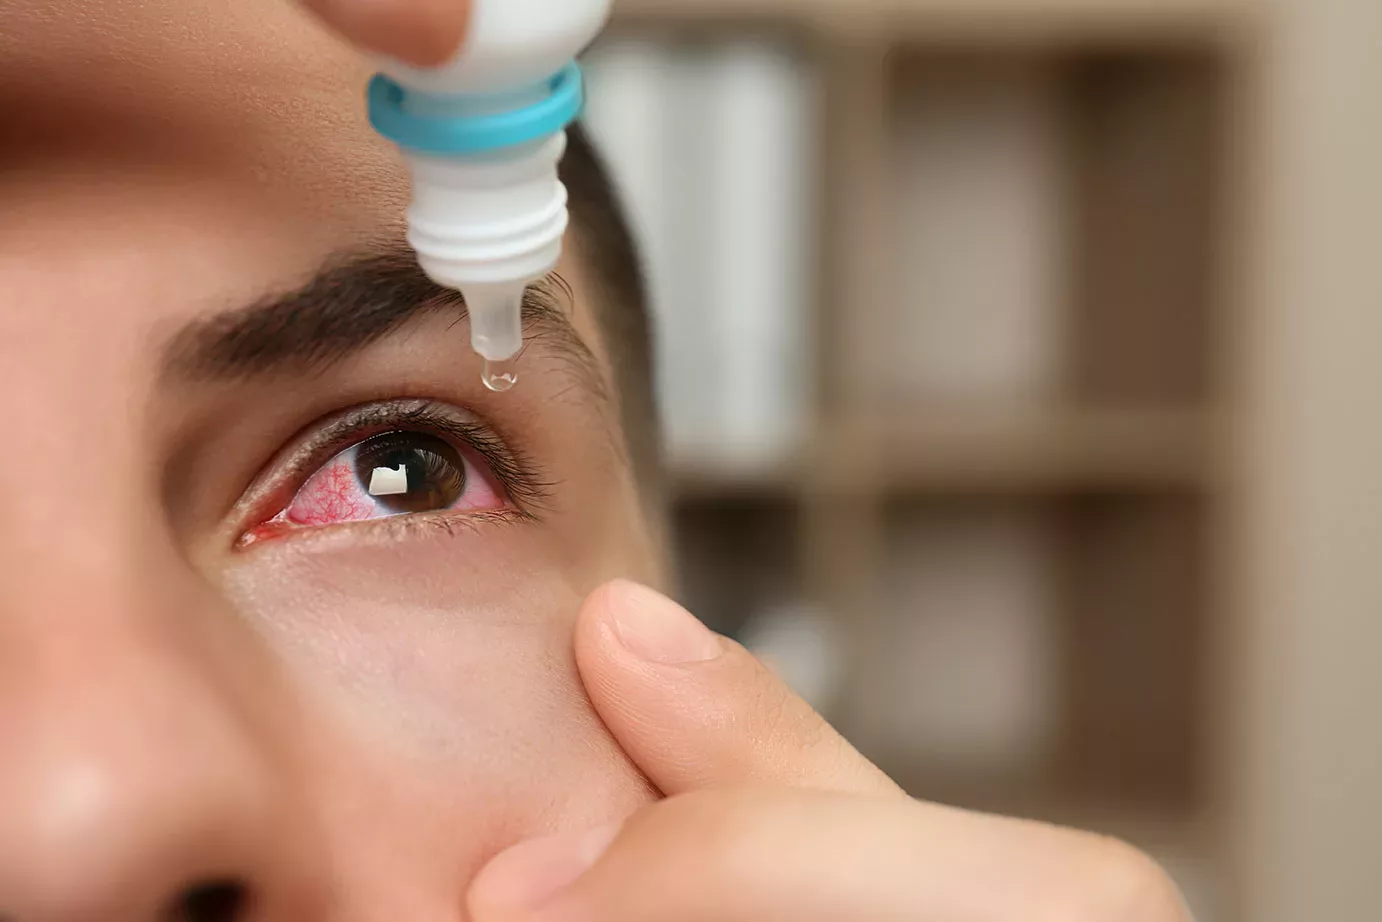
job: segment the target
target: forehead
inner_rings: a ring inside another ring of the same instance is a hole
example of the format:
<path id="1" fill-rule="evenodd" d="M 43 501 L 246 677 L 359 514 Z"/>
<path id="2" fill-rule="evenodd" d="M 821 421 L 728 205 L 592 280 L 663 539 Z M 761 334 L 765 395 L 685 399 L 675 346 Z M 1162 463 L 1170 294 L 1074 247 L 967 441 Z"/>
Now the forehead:
<path id="1" fill-rule="evenodd" d="M 43 5 L 0 0 L 5 27 L 0 33 L 0 101 L 10 139 L 1 155 L 9 184 L 33 179 L 37 168 L 64 178 L 141 180 L 148 189 L 176 184 L 192 175 L 251 186 L 259 206 L 289 188 L 295 193 L 286 203 L 305 216 L 341 216 L 342 191 L 355 190 L 357 202 L 397 203 L 403 189 L 394 156 L 368 131 L 359 99 L 366 63 L 322 33 L 289 3 L 278 0 L 238 0 L 234 3 L 174 0 L 71 0 Z"/>
<path id="2" fill-rule="evenodd" d="M 9 216 L 0 252 L 23 253 L 35 272 L 81 284 L 88 268 L 117 294 L 120 283 L 157 272 L 140 260 L 157 256 L 159 269 L 225 301 L 277 277 L 290 278 L 332 250 L 395 226 L 406 190 L 403 175 L 389 150 L 368 131 L 358 102 L 364 64 L 320 32 L 288 3 L 247 0 L 232 2 L 113 0 L 29 4 L 0 0 L 0 120 L 9 136 L 0 151 L 0 197 Z M 130 308 L 149 309 L 147 291 Z M 194 310 L 196 296 L 177 300 Z"/>

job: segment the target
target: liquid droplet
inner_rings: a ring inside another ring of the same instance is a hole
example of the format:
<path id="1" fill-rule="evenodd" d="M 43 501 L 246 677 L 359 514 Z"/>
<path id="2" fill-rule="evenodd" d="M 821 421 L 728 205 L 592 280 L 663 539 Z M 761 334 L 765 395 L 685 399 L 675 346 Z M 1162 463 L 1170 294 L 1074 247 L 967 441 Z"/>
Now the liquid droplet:
<path id="1" fill-rule="evenodd" d="M 486 388 L 495 393 L 503 393 L 512 389 L 518 383 L 515 360 L 495 361 L 486 360 L 482 372 L 482 381 Z"/>

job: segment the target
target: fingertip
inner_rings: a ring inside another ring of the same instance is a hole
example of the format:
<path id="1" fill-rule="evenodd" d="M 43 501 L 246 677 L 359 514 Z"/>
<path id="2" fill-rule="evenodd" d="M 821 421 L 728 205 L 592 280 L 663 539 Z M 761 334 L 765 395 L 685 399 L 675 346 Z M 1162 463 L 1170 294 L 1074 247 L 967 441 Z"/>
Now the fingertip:
<path id="1" fill-rule="evenodd" d="M 578 660 L 592 654 L 598 654 L 607 646 L 616 645 L 613 635 L 612 614 L 618 598 L 633 583 L 623 579 L 617 579 L 601 585 L 586 596 L 578 613 L 575 628 L 575 641 Z"/>
<path id="2" fill-rule="evenodd" d="M 621 580 L 606 584 L 591 594 L 582 610 L 576 637 L 576 660 L 590 700 L 617 741 L 658 789 L 670 796 L 704 786 L 765 781 L 855 791 L 898 793 L 899 788 L 859 753 L 777 675 L 739 644 L 711 632 L 683 607 L 647 587 Z"/>
<path id="3" fill-rule="evenodd" d="M 367 52 L 385 55 L 418 67 L 435 67 L 446 63 L 456 52 L 464 36 L 469 18 L 470 0 L 299 0 L 302 4 L 346 40 Z"/>
<path id="4" fill-rule="evenodd" d="M 575 628 L 575 636 L 578 660 L 587 656 L 612 657 L 618 658 L 624 654 L 623 646 L 618 637 L 616 626 L 617 612 L 631 600 L 641 594 L 655 591 L 629 579 L 617 578 L 604 583 L 587 595 L 579 611 Z"/>
<path id="5" fill-rule="evenodd" d="M 614 606 L 620 597 L 637 590 L 639 585 L 628 579 L 618 578 L 602 584 L 588 595 L 581 611 L 581 620 L 593 623 L 607 623 Z"/>
<path id="6" fill-rule="evenodd" d="M 724 641 L 685 608 L 667 596 L 647 586 L 619 579 L 598 590 L 592 598 L 590 618 L 594 621 L 600 643 L 612 645 L 611 654 L 634 665 L 658 671 L 663 667 L 690 667 L 717 659 L 724 653 Z"/>
<path id="7" fill-rule="evenodd" d="M 598 615 L 606 616 L 625 599 L 648 594 L 661 595 L 656 590 L 627 578 L 616 578 L 601 585 L 588 596 L 587 606 L 592 608 Z"/>

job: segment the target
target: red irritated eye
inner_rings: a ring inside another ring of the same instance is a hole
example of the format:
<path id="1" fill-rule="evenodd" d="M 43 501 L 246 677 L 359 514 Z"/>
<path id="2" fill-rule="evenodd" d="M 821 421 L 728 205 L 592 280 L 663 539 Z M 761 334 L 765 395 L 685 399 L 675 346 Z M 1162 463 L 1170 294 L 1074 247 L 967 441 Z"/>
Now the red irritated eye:
<path id="1" fill-rule="evenodd" d="M 247 535 L 248 541 L 261 540 L 289 530 L 333 525 L 421 513 L 452 511 L 489 511 L 506 505 L 501 490 L 487 477 L 480 464 L 446 440 L 425 433 L 399 431 L 376 436 L 343 451 L 310 477 L 285 510 Z"/>

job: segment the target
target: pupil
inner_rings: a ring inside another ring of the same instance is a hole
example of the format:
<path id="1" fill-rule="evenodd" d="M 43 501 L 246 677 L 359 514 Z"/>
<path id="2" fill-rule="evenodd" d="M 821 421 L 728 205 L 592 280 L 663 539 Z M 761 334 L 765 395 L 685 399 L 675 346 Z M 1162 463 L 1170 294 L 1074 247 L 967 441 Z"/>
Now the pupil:
<path id="1" fill-rule="evenodd" d="M 407 492 L 394 495 L 375 496 L 374 500 L 389 511 L 400 514 L 436 511 L 450 508 L 461 498 L 465 489 L 465 467 L 459 452 L 445 440 L 422 433 L 398 432 L 376 437 L 361 444 L 357 450 L 356 469 L 357 477 L 364 490 L 368 492 L 376 470 L 383 468 L 393 471 L 403 470 L 406 474 Z"/>

